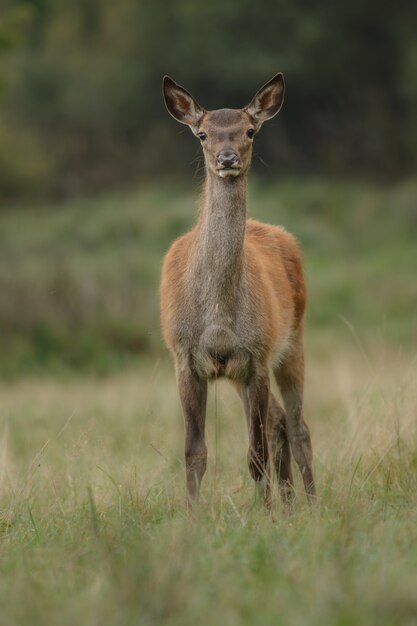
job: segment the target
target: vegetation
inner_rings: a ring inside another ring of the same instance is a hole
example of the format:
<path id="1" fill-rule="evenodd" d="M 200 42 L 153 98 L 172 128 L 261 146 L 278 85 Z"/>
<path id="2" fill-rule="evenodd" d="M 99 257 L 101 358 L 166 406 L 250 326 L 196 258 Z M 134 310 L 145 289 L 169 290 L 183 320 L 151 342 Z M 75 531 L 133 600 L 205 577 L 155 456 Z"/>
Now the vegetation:
<path id="1" fill-rule="evenodd" d="M 275 624 L 369 626 L 413 625 L 417 614 L 417 448 L 415 378 L 415 360 L 385 346 L 378 358 L 335 344 L 320 355 L 308 350 L 306 409 L 312 429 L 319 498 L 317 511 L 310 513 L 297 480 L 298 504 L 293 516 L 285 517 L 277 499 L 270 519 L 256 498 L 246 465 L 247 436 L 241 407 L 231 387 L 221 384 L 212 392 L 208 416 L 209 465 L 203 486 L 200 513 L 196 522 L 187 521 L 184 509 L 184 470 L 182 458 L 182 422 L 173 371 L 155 358 L 135 372 L 105 379 L 23 380 L 1 386 L 2 441 L 0 471 L 1 508 L 0 529 L 0 597 L 3 623 L 17 625 L 171 625 L 182 626 L 219 623 L 271 626 Z"/>
<path id="2" fill-rule="evenodd" d="M 0 332 L 3 348 L 0 354 L 0 372 L 10 376 L 42 370 L 72 369 L 101 373 L 110 372 L 138 361 L 145 355 L 165 353 L 160 337 L 158 303 L 158 284 L 162 257 L 173 239 L 191 226 L 197 210 L 197 188 L 167 182 L 136 190 L 42 206 L 34 210 L 22 207 L 3 213 L 0 225 Z M 379 188 L 371 184 L 292 179 L 275 182 L 253 179 L 250 186 L 249 215 L 273 223 L 281 223 L 299 238 L 303 246 L 309 293 L 307 337 L 317 348 L 324 343 L 351 343 L 353 329 L 369 349 L 382 343 L 393 342 L 407 350 L 415 348 L 417 328 L 415 286 L 417 267 L 415 248 L 417 229 L 417 186 L 412 182 Z"/>
<path id="3" fill-rule="evenodd" d="M 168 72 L 188 87 L 206 107 L 244 106 L 257 88 L 279 70 L 284 72 L 287 83 L 286 105 L 276 123 L 275 133 L 262 133 L 257 144 L 264 160 L 287 173 L 296 171 L 397 177 L 414 171 L 416 164 L 417 118 L 415 102 L 417 79 L 417 51 L 415 38 L 416 4 L 408 0 L 385 4 L 382 12 L 377 0 L 353 0 L 349 3 L 263 0 L 260 5 L 247 0 L 213 0 L 209 3 L 196 3 L 189 0 L 53 0 L 5 0 L 0 20 L 0 77 L 3 87 L 0 123 L 0 196 L 12 198 L 20 196 L 72 195 L 158 175 L 163 171 L 185 172 L 195 150 L 193 141 L 177 143 L 178 130 L 166 114 L 161 100 L 161 77 Z"/>

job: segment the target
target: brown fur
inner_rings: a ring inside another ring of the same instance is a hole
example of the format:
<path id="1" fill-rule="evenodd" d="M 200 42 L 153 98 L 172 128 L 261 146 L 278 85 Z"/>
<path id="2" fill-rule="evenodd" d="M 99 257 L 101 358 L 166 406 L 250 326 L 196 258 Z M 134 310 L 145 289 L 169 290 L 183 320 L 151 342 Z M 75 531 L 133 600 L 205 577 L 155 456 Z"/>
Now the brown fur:
<path id="1" fill-rule="evenodd" d="M 202 138 L 206 167 L 206 180 L 201 198 L 199 218 L 195 227 L 173 243 L 164 260 L 161 283 L 161 318 L 164 338 L 175 359 L 178 385 L 185 418 L 185 451 L 188 495 L 191 502 L 196 499 L 206 466 L 207 451 L 204 439 L 204 432 L 207 380 L 223 376 L 231 380 L 241 396 L 247 418 L 250 442 L 248 456 L 250 472 L 255 481 L 264 483 L 265 503 L 270 503 L 269 468 L 271 464 L 276 470 L 284 500 L 290 500 L 293 492 L 290 453 L 290 446 L 301 472 L 308 495 L 315 495 L 311 464 L 312 458 L 310 435 L 302 415 L 302 403 L 304 368 L 303 349 L 303 320 L 306 298 L 300 251 L 296 240 L 282 228 L 246 219 L 246 180 L 252 153 L 252 138 L 248 136 L 248 129 L 259 130 L 261 123 L 278 112 L 283 96 L 283 82 L 280 74 L 258 92 L 249 106 L 242 110 L 225 109 L 209 112 L 201 108 L 188 92 L 169 79 L 165 79 L 164 90 L 168 110 L 177 120 L 190 126 L 194 134 Z M 270 391 L 270 370 L 274 375 L 281 391 L 284 408 Z"/>

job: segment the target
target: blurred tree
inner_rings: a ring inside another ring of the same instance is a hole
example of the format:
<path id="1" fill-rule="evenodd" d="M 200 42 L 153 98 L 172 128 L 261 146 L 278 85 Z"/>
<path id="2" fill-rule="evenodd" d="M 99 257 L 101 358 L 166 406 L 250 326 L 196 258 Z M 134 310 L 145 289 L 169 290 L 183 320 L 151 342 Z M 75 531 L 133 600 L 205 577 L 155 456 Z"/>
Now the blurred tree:
<path id="1" fill-rule="evenodd" d="M 348 3 L 265 0 L 213 0 L 209 3 L 198 3 L 193 0 L 41 0 L 9 0 L 8 16 L 18 16 L 20 10 L 30 11 L 25 47 L 10 51 L 9 42 L 15 37 L 12 17 L 0 27 L 0 46 L 9 50 L 2 63 L 3 75 L 10 84 L 4 109 L 8 127 L 36 136 L 37 154 L 32 158 L 53 163 L 41 185 L 45 192 L 71 193 L 108 184 L 118 184 L 143 176 L 159 175 L 164 171 L 186 172 L 197 151 L 195 142 L 177 140 L 178 129 L 164 112 L 160 87 L 162 74 L 169 73 L 193 92 L 205 107 L 243 106 L 257 88 L 279 69 L 285 73 L 287 88 L 286 102 L 273 133 L 260 134 L 257 151 L 277 171 L 300 170 L 351 175 L 400 175 L 412 171 L 416 161 L 414 145 L 417 139 L 416 100 L 417 49 L 415 40 L 416 4 L 405 0 L 395 3 L 354 0 Z"/>

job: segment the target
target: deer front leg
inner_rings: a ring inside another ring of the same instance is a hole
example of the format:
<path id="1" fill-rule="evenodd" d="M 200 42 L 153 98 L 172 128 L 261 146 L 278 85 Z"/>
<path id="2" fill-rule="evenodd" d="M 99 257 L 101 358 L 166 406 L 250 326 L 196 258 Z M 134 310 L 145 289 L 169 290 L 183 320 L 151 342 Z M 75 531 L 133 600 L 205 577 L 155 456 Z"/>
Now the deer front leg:
<path id="1" fill-rule="evenodd" d="M 269 403 L 270 385 L 268 370 L 265 368 L 257 367 L 248 382 L 247 389 L 247 401 L 249 436 L 248 465 L 252 478 L 263 486 L 264 501 L 267 508 L 271 506 L 270 491 L 270 485 L 268 461 L 268 447 L 266 435 L 266 429 Z"/>
<path id="2" fill-rule="evenodd" d="M 201 481 L 206 470 L 207 456 L 207 450 L 205 442 L 205 418 L 207 395 L 207 381 L 202 379 L 190 368 L 188 364 L 181 366 L 177 364 L 177 378 L 179 393 L 183 411 L 185 426 L 185 456 L 187 500 L 188 505 L 192 506 L 198 499 Z"/>

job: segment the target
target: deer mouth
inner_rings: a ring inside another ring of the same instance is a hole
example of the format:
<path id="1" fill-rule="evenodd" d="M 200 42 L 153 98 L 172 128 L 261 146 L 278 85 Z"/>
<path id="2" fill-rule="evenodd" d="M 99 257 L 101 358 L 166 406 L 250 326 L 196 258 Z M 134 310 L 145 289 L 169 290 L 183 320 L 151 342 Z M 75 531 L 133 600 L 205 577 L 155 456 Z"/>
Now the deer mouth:
<path id="1" fill-rule="evenodd" d="M 240 173 L 241 168 L 239 167 L 224 167 L 220 168 L 217 168 L 217 171 L 220 177 L 225 178 L 231 176 L 231 177 L 235 177 L 239 175 Z"/>

